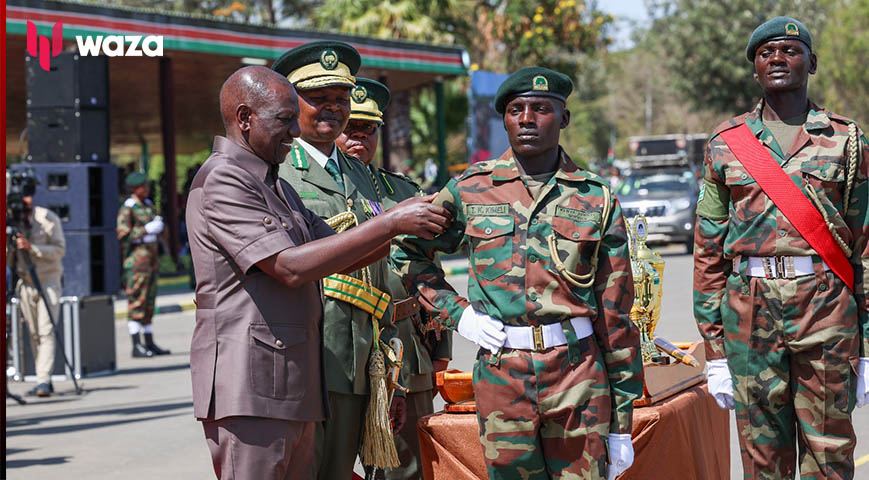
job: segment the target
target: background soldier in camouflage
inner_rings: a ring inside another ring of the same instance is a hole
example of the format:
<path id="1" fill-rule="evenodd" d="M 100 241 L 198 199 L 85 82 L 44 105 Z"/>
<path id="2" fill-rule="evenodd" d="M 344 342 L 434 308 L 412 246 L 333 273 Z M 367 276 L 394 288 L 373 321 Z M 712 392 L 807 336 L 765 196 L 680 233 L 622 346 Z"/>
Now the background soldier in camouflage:
<path id="1" fill-rule="evenodd" d="M 274 70 L 288 77 L 298 92 L 300 111 L 298 120 L 302 136 L 293 140 L 293 146 L 278 174 L 297 191 L 306 207 L 325 220 L 349 210 L 360 223 L 382 212 L 375 187 L 365 165 L 339 150 L 334 143 L 348 122 L 350 106 L 350 91 L 355 85 L 354 75 L 361 62 L 358 52 L 350 45 L 340 42 L 323 41 L 310 43 L 288 51 L 272 65 Z M 371 315 L 357 305 L 329 296 L 331 290 L 327 282 L 325 289 L 323 336 L 324 348 L 324 366 L 331 413 L 329 418 L 316 428 L 315 465 L 317 478 L 325 480 L 350 478 L 360 444 L 368 401 L 369 385 L 368 360 L 375 341 Z M 384 259 L 370 266 L 372 287 L 388 293 L 389 263 Z M 379 323 L 383 329 L 381 340 L 386 342 L 398 333 L 392 321 L 393 310 L 390 302 Z M 394 403 L 404 403 L 404 392 L 396 392 Z M 362 278 L 360 270 L 352 275 L 357 279 Z"/>
<path id="2" fill-rule="evenodd" d="M 434 412 L 433 402 L 434 374 L 438 371 L 445 370 L 451 357 L 451 332 L 441 330 L 440 324 L 434 320 L 434 326 L 423 323 L 418 298 L 406 291 L 399 275 L 390 271 L 389 284 L 395 311 L 394 320 L 404 347 L 402 372 L 409 383 L 403 385 L 409 389 L 406 400 L 405 412 L 393 410 L 392 415 L 395 422 L 397 434 L 395 440 L 401 466 L 377 475 L 391 480 L 422 479 L 417 428 L 417 419 Z M 351 92 L 351 110 L 348 124 L 336 142 L 342 151 L 355 157 L 367 166 L 377 188 L 377 192 L 385 209 L 389 209 L 406 199 L 422 195 L 420 188 L 407 177 L 374 167 L 371 162 L 377 150 L 379 129 L 383 122 L 383 114 L 389 103 L 390 93 L 385 85 L 370 79 L 356 78 L 356 86 Z"/>
<path id="3" fill-rule="evenodd" d="M 434 201 L 454 212 L 456 219 L 444 234 L 428 242 L 411 236 L 402 240 L 393 258 L 409 288 L 418 287 L 423 304 L 445 325 L 480 345 L 474 369 L 474 384 L 481 443 L 491 479 L 605 478 L 608 458 L 612 477 L 632 464 L 632 401 L 642 393 L 642 369 L 638 330 L 628 317 L 634 294 L 625 228 L 618 202 L 602 179 L 576 166 L 558 144 L 560 131 L 568 125 L 570 117 L 564 103 L 573 86 L 568 76 L 535 66 L 517 71 L 501 85 L 495 99 L 496 111 L 502 112 L 511 147 L 501 158 L 474 164 L 456 180 L 451 180 Z M 464 241 L 470 245 L 469 299 L 461 298 L 444 279 L 444 273 L 432 260 L 436 252 L 456 252 Z"/>
<path id="4" fill-rule="evenodd" d="M 755 67 L 755 76 L 765 92 L 756 109 L 719 125 L 707 146 L 704 182 L 700 197 L 695 238 L 694 312 L 706 345 L 709 386 L 722 408 L 735 408 L 745 479 L 794 478 L 798 442 L 800 478 L 849 479 L 854 475 L 853 453 L 856 439 L 851 422 L 852 407 L 867 402 L 865 382 L 869 351 L 866 290 L 869 285 L 869 219 L 866 157 L 869 153 L 865 136 L 859 139 L 858 165 L 848 159 L 849 125 L 854 122 L 821 108 L 807 99 L 808 78 L 818 66 L 807 28 L 795 19 L 778 17 L 756 28 L 745 53 Z M 785 172 L 825 215 L 855 271 L 854 293 L 830 269 L 752 178 L 719 134 L 745 123 Z M 848 200 L 845 184 L 853 182 Z"/>
<path id="5" fill-rule="evenodd" d="M 133 172 L 126 177 L 125 184 L 132 192 L 118 212 L 117 227 L 117 234 L 121 249 L 123 274 L 128 302 L 129 321 L 128 325 L 133 344 L 132 357 L 151 357 L 155 355 L 163 355 L 171 353 L 159 347 L 154 342 L 151 322 L 154 314 L 158 272 L 158 235 L 165 229 L 162 219 L 156 215 L 155 207 L 149 198 L 150 188 L 146 174 L 142 172 Z M 143 345 L 140 339 L 140 332 L 144 333 L 145 341 Z"/>

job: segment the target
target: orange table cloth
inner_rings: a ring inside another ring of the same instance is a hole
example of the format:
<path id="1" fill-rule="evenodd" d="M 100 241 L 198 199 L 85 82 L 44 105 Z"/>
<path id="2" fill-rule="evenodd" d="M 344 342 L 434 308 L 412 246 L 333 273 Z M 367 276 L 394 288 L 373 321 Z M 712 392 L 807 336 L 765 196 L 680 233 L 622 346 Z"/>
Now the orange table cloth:
<path id="1" fill-rule="evenodd" d="M 730 478 L 729 438 L 729 412 L 719 408 L 703 383 L 649 407 L 635 408 L 632 432 L 635 460 L 631 468 L 618 478 L 622 480 L 664 480 L 681 479 L 726 480 Z M 440 412 L 421 418 L 418 425 L 423 472 L 425 480 L 487 480 L 476 414 L 452 414 Z"/>

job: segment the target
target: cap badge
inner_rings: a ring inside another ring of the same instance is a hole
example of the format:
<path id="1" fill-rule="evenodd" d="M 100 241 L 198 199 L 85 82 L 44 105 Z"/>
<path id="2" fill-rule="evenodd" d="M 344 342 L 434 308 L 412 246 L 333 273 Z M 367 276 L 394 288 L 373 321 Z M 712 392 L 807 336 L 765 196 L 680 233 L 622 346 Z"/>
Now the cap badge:
<path id="1" fill-rule="evenodd" d="M 363 85 L 358 85 L 351 91 L 351 97 L 355 103 L 361 103 L 365 101 L 368 97 L 367 89 Z"/>
<path id="2" fill-rule="evenodd" d="M 543 75 L 538 75 L 533 78 L 532 83 L 532 89 L 535 91 L 549 91 L 548 81 Z"/>
<path id="3" fill-rule="evenodd" d="M 339 61 L 337 53 L 331 49 L 327 49 L 322 52 L 320 59 L 320 63 L 323 68 L 327 70 L 334 70 L 337 66 Z"/>
<path id="4" fill-rule="evenodd" d="M 791 22 L 786 24 L 785 29 L 785 34 L 789 36 L 799 36 L 800 34 L 798 26 L 795 23 Z"/>

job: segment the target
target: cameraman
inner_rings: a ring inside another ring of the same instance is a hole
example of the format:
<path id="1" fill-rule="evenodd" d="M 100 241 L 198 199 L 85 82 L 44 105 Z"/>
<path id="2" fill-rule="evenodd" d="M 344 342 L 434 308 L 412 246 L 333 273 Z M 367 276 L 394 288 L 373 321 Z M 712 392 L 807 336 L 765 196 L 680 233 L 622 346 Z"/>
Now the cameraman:
<path id="1" fill-rule="evenodd" d="M 64 255 L 66 246 L 60 218 L 51 210 L 33 204 L 33 185 L 26 187 L 22 202 L 24 208 L 18 225 L 12 225 L 20 230 L 7 244 L 7 257 L 10 267 L 14 268 L 19 279 L 16 286 L 20 313 L 27 323 L 30 334 L 32 350 L 35 354 L 35 361 L 37 384 L 28 394 L 43 397 L 49 397 L 53 392 L 51 376 L 55 360 L 55 337 L 51 318 L 57 319 L 59 314 L 58 301 L 62 291 L 61 282 L 63 271 L 62 259 Z M 46 307 L 29 273 L 23 252 L 28 252 L 49 305 Z"/>

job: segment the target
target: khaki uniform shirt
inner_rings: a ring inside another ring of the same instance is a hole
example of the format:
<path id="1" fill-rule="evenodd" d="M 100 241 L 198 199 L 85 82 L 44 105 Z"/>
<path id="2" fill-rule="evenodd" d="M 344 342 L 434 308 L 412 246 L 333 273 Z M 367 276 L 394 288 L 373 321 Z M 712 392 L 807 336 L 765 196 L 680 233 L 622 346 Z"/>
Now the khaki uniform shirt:
<path id="1" fill-rule="evenodd" d="M 193 386 L 194 414 L 198 419 L 218 419 L 229 416 L 253 416 L 300 421 L 320 421 L 326 418 L 328 409 L 322 366 L 321 332 L 323 309 L 319 283 L 312 281 L 292 290 L 258 268 L 256 263 L 284 250 L 335 233 L 324 222 L 305 208 L 295 191 L 283 182 L 275 184 L 276 172 L 260 158 L 223 137 L 216 137 L 212 154 L 200 169 L 191 186 L 186 217 L 196 279 L 196 323 L 191 346 L 191 371 Z"/>
<path id="2" fill-rule="evenodd" d="M 324 220 L 350 209 L 360 223 L 373 216 L 381 209 L 371 178 L 363 163 L 337 150 L 338 163 L 346 191 L 342 191 L 339 185 L 325 169 L 317 163 L 297 140 L 279 171 L 279 176 L 296 190 L 307 208 Z M 373 346 L 373 331 L 371 317 L 367 312 L 346 302 L 326 297 L 325 302 L 324 332 L 325 372 L 328 390 L 339 393 L 365 395 L 369 392 L 368 360 Z M 369 267 L 374 287 L 387 293 L 388 263 L 385 258 Z M 393 310 L 391 304 L 379 322 L 382 329 L 381 340 L 386 343 L 398 333 L 392 321 Z M 351 275 L 356 278 L 361 278 L 361 271 Z"/>
<path id="3" fill-rule="evenodd" d="M 66 243 L 60 219 L 52 210 L 39 206 L 35 206 L 30 216 L 30 228 L 21 232 L 30 241 L 31 247 L 30 256 L 41 284 L 45 286 L 52 285 L 60 287 L 63 273 L 62 259 L 65 253 Z M 11 265 L 14 261 L 19 278 L 24 282 L 31 285 L 33 284 L 25 262 L 18 250 L 14 248 L 10 249 L 7 243 L 7 264 Z"/>

